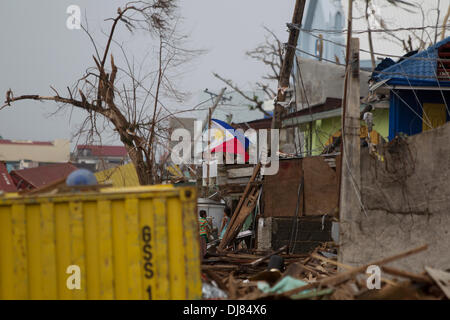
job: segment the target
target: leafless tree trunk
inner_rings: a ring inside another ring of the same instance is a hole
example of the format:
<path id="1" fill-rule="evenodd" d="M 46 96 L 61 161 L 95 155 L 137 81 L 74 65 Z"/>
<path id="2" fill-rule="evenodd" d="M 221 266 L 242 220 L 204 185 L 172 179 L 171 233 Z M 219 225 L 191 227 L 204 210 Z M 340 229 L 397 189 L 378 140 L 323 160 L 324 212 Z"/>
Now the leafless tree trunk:
<path id="1" fill-rule="evenodd" d="M 87 70 L 85 74 L 80 78 L 72 89 L 67 86 L 67 95 L 63 96 L 52 87 L 55 95 L 49 96 L 43 96 L 38 94 L 14 96 L 13 91 L 8 90 L 4 107 L 10 106 L 12 102 L 23 100 L 51 101 L 61 104 L 60 108 L 69 105 L 86 111 L 88 115 L 78 133 L 87 132 L 91 135 L 100 135 L 96 117 L 101 116 L 108 124 L 112 124 L 113 128 L 126 148 L 129 156 L 136 169 L 140 184 L 145 185 L 161 182 L 161 168 L 156 163 L 156 156 L 158 152 L 158 146 L 166 146 L 168 137 L 164 121 L 168 117 L 160 117 L 165 113 L 171 113 L 164 105 L 161 100 L 162 94 L 171 95 L 179 99 L 182 94 L 175 89 L 170 80 L 170 69 L 175 68 L 200 52 L 181 49 L 178 45 L 181 37 L 176 34 L 175 12 L 176 8 L 175 0 L 152 0 L 150 1 L 135 1 L 127 3 L 123 8 L 119 8 L 115 17 L 107 20 L 112 22 L 103 52 L 98 51 L 98 46 L 89 32 L 83 27 L 93 44 L 95 51 L 93 58 L 95 65 Z M 145 30 L 158 39 L 158 46 L 157 69 L 150 72 L 139 78 L 134 65 L 128 58 L 125 49 L 115 38 L 115 30 L 120 23 L 125 25 L 130 31 L 139 30 Z M 118 45 L 126 62 L 126 67 L 122 68 L 116 65 L 112 51 L 112 44 Z M 167 149 L 166 156 L 161 158 L 163 164 L 167 159 Z M 120 80 L 117 73 L 121 73 Z M 107 66 L 109 56 L 109 69 Z"/>
<path id="2" fill-rule="evenodd" d="M 441 40 L 444 40 L 445 36 L 447 23 L 449 19 L 450 15 L 450 4 L 449 4 L 446 15 L 445 16 L 442 23 L 442 27 Z"/>
<path id="3" fill-rule="evenodd" d="M 367 24 L 368 29 L 368 33 L 369 47 L 371 57 L 372 69 L 373 71 L 376 67 L 376 63 L 375 59 L 373 42 L 371 29 L 369 16 L 370 0 L 366 0 L 365 16 Z M 373 11 L 372 14 L 374 14 Z"/>

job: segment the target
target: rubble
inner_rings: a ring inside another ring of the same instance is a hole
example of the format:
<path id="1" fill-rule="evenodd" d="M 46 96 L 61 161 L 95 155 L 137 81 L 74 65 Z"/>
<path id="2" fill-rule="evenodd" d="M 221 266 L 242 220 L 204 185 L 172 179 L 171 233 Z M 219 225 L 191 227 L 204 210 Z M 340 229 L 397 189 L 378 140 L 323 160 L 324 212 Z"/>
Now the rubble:
<path id="1" fill-rule="evenodd" d="M 435 300 L 448 299 L 450 272 L 428 268 L 422 273 L 414 273 L 393 268 L 384 265 L 392 262 L 426 250 L 428 246 L 423 246 L 358 267 L 351 266 L 337 262 L 337 255 L 333 252 L 337 250 L 335 243 L 329 242 L 318 247 L 309 254 L 302 255 L 296 254 L 288 254 L 288 247 L 284 247 L 269 254 L 263 255 L 257 252 L 250 252 L 222 253 L 210 254 L 203 260 L 202 269 L 205 283 L 224 293 L 223 297 L 208 295 L 203 298 L 208 299 L 237 299 L 241 300 L 292 299 L 360 300 L 399 299 L 418 299 Z M 368 282 L 367 268 L 374 265 L 382 269 L 381 285 L 379 289 L 369 289 Z M 278 269 L 269 267 L 267 261 L 270 257 L 275 257 L 276 253 L 281 257 L 286 267 Z"/>

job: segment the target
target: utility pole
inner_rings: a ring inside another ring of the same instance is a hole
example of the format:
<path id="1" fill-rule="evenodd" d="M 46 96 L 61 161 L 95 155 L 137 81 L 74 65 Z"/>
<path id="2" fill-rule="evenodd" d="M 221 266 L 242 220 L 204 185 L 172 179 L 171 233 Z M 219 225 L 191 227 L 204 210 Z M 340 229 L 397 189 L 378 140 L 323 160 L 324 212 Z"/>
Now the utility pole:
<path id="1" fill-rule="evenodd" d="M 343 97 L 341 105 L 342 114 L 341 115 L 341 128 L 345 128 L 345 118 L 347 102 L 348 84 L 349 79 L 348 74 L 350 66 L 349 67 L 350 58 L 349 60 L 350 54 L 352 31 L 352 20 L 353 4 L 353 0 L 348 0 L 347 28 L 347 41 L 345 59 L 346 65 L 344 81 L 344 86 Z M 344 158 L 344 152 L 343 143 L 341 143 L 341 160 L 345 159 Z M 338 197 L 340 200 L 341 188 L 341 184 L 339 184 L 338 193 Z M 342 175 L 343 161 L 341 161 L 340 169 L 341 175 L 341 182 L 342 180 Z M 343 135 L 343 130 L 341 130 L 341 138 Z"/>
<path id="2" fill-rule="evenodd" d="M 348 74 L 350 58 L 350 50 L 351 46 L 350 44 L 352 36 L 352 16 L 353 0 L 348 0 L 348 13 L 347 22 L 348 20 L 347 29 L 347 42 L 345 60 L 346 58 L 346 72 L 344 84 L 344 90 L 342 104 L 342 128 L 344 128 L 345 122 L 345 113 L 347 102 L 347 96 L 348 78 L 349 80 Z"/>
<path id="3" fill-rule="evenodd" d="M 345 245 L 349 243 L 349 236 L 352 232 L 352 227 L 357 220 L 361 212 L 360 193 L 361 182 L 360 173 L 360 88 L 359 59 L 359 38 L 352 38 L 350 42 L 350 62 L 347 74 L 348 79 L 347 106 L 343 115 L 344 119 L 344 126 L 342 132 L 341 179 L 340 202 L 339 215 L 340 213 L 340 251 L 339 260 L 345 263 Z"/>
<path id="4" fill-rule="evenodd" d="M 272 119 L 272 123 L 271 128 L 276 129 L 281 129 L 281 118 L 284 112 L 284 107 L 279 103 L 285 101 L 286 97 L 286 90 L 289 86 L 289 81 L 295 55 L 296 48 L 300 31 L 294 27 L 290 27 L 290 32 L 285 54 L 279 76 L 277 96 L 276 102 L 274 108 L 274 113 Z M 306 0 L 296 0 L 292 21 L 292 24 L 295 25 L 301 26 L 303 14 L 305 6 Z"/>
<path id="5" fill-rule="evenodd" d="M 346 261 L 345 252 L 345 245 L 349 239 L 348 235 L 352 229 L 352 223 L 355 219 L 356 215 L 360 213 L 359 193 L 360 187 L 360 93 L 359 70 L 359 39 L 352 39 L 352 24 L 353 0 L 348 0 L 347 33 L 346 62 L 344 89 L 342 103 L 342 125 L 341 164 L 341 173 L 339 189 L 339 219 L 340 223 L 339 232 L 339 240 L 340 250 L 338 260 L 342 262 Z"/>

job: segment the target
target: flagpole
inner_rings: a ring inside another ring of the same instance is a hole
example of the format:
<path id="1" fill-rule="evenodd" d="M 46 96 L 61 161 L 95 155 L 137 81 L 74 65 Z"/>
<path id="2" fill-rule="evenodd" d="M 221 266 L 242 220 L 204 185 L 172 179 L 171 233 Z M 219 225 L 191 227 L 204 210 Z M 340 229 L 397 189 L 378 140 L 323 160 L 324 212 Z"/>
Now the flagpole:
<path id="1" fill-rule="evenodd" d="M 210 151 L 211 135 L 212 115 L 216 108 L 220 102 L 225 92 L 226 88 L 225 86 L 220 92 L 217 96 L 215 101 L 213 105 L 209 109 L 208 120 L 207 124 L 208 128 L 208 139 L 207 144 L 208 148 L 207 155 L 207 176 L 206 189 L 204 192 L 204 196 L 206 199 L 209 195 L 209 187 L 210 165 L 210 161 L 211 149 Z"/>
<path id="2" fill-rule="evenodd" d="M 207 180 L 206 193 L 205 197 L 207 198 L 209 195 L 210 170 L 211 150 L 210 151 L 211 148 L 209 146 L 207 156 L 208 157 L 207 168 Z M 211 141 L 211 127 L 212 111 L 212 107 L 209 108 L 208 125 L 208 145 L 210 145 Z"/>

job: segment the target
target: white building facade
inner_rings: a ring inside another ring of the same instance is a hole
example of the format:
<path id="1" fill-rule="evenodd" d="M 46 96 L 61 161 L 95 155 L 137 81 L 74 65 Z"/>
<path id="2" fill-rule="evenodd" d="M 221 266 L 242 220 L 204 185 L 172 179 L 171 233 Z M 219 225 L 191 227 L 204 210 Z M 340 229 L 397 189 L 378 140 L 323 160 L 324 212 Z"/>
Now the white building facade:
<path id="1" fill-rule="evenodd" d="M 300 33 L 297 47 L 306 53 L 297 51 L 297 54 L 303 58 L 320 60 L 320 56 L 324 61 L 329 60 L 334 62 L 337 60 L 343 64 L 345 60 L 345 47 L 331 42 L 334 42 L 345 45 L 345 36 L 343 32 L 346 20 L 343 6 L 341 0 L 315 0 L 306 2 L 302 24 L 302 30 Z M 323 40 L 320 39 L 322 36 Z"/>

